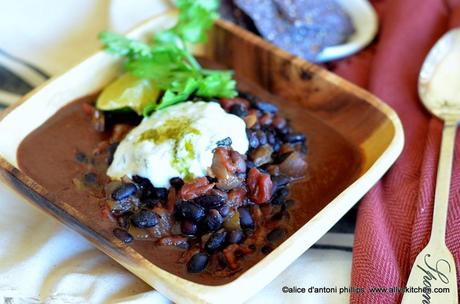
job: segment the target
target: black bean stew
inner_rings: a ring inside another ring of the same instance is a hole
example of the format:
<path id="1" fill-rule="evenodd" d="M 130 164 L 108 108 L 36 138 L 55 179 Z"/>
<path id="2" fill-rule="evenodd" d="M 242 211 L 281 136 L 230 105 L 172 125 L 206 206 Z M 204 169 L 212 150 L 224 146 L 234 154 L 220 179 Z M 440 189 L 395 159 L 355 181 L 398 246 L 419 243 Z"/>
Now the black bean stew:
<path id="1" fill-rule="evenodd" d="M 118 144 L 130 130 L 140 122 L 140 117 L 125 113 L 105 113 L 94 110 L 95 96 L 84 97 L 65 106 L 41 126 L 25 138 L 18 150 L 17 156 L 20 169 L 46 189 L 53 198 L 53 203 L 62 208 L 69 206 L 78 211 L 79 221 L 107 239 L 118 238 L 160 268 L 186 279 L 206 285 L 221 285 L 232 281 L 272 251 L 322 209 L 332 199 L 354 180 L 362 163 L 360 154 L 339 134 L 299 106 L 293 105 L 279 112 L 275 103 L 262 101 L 248 94 L 242 94 L 237 98 L 218 101 L 225 110 L 243 118 L 247 125 L 247 133 L 250 149 L 244 156 L 231 149 L 232 143 L 228 138 L 222 138 L 216 145 L 210 176 L 202 177 L 186 182 L 179 178 L 172 178 L 170 189 L 154 187 L 148 180 L 138 176 L 117 181 L 109 180 L 106 172 Z M 308 134 L 308 154 L 305 135 Z M 292 120 L 294 129 L 286 118 Z"/>
<path id="2" fill-rule="evenodd" d="M 250 149 L 244 156 L 232 149 L 232 142 L 230 138 L 224 138 L 217 142 L 210 171 L 212 176 L 199 177 L 187 182 L 178 177 L 171 179 L 171 189 L 154 187 L 149 180 L 139 176 L 127 177 L 120 181 L 110 181 L 106 186 L 106 194 L 108 210 L 119 226 L 113 230 L 115 236 L 127 244 L 136 239 L 148 239 L 160 246 L 173 246 L 183 250 L 182 261 L 189 273 L 198 273 L 203 271 L 209 266 L 221 276 L 241 271 L 239 260 L 259 249 L 268 254 L 285 234 L 280 222 L 287 213 L 288 205 L 293 205 L 294 201 L 287 201 L 290 183 L 306 175 L 306 138 L 304 134 L 294 132 L 285 118 L 278 114 L 278 109 L 276 105 L 261 100 L 249 94 L 242 93 L 236 98 L 208 102 L 219 102 L 225 111 L 238 116 L 245 121 Z M 98 153 L 107 154 L 108 164 L 113 158 L 113 154 L 116 145 L 130 129 L 126 124 L 126 117 L 100 112 L 93 109 L 89 103 L 85 110 L 92 115 L 94 128 L 98 131 L 105 131 L 110 125 L 113 131 L 110 139 L 102 145 L 102 149 Z M 75 158 L 82 158 L 79 154 Z"/>

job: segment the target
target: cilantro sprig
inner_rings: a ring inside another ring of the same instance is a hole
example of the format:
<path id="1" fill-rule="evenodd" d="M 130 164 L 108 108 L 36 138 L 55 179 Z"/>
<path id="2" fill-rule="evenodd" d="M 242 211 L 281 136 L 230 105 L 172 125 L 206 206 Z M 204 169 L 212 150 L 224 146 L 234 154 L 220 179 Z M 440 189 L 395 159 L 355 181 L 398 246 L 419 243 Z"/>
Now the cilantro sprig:
<path id="1" fill-rule="evenodd" d="M 155 34 L 150 44 L 130 39 L 122 35 L 110 32 L 103 32 L 98 36 L 108 52 L 124 57 L 124 70 L 140 78 L 153 80 L 164 93 L 160 101 L 153 101 L 143 109 L 144 116 L 148 116 L 154 111 L 185 101 L 193 94 L 201 97 L 210 98 L 232 97 L 236 96 L 236 83 L 232 78 L 232 72 L 203 69 L 191 53 L 188 45 L 198 43 L 205 43 L 207 39 L 207 33 L 218 17 L 217 10 L 219 6 L 219 0 L 179 0 L 175 2 L 179 10 L 178 23 L 171 29 Z"/>

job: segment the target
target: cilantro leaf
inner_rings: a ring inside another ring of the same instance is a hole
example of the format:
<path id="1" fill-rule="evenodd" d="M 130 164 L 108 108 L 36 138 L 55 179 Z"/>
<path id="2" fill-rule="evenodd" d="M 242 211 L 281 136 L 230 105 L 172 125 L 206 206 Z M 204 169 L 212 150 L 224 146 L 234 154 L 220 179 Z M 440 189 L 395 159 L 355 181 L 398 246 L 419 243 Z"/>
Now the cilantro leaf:
<path id="1" fill-rule="evenodd" d="M 222 97 L 231 98 L 236 96 L 236 82 L 232 78 L 232 73 L 228 72 L 215 72 L 203 78 L 198 87 L 197 96 L 213 98 L 211 97 Z"/>
<path id="2" fill-rule="evenodd" d="M 219 4 L 219 0 L 176 0 L 177 5 L 180 11 L 177 24 L 171 29 L 155 34 L 150 44 L 130 39 L 118 34 L 106 32 L 100 34 L 99 38 L 108 52 L 124 57 L 124 70 L 137 77 L 154 81 L 157 87 L 162 90 L 163 94 L 160 101 L 152 100 L 143 110 L 144 116 L 148 116 L 154 111 L 185 101 L 193 94 L 200 97 L 210 98 L 231 97 L 236 96 L 236 83 L 233 79 L 230 71 L 203 70 L 188 48 L 188 44 L 207 42 L 207 32 L 212 26 L 218 16 L 217 11 Z"/>
<path id="3" fill-rule="evenodd" d="M 150 48 L 147 44 L 137 41 L 129 39 L 122 35 L 110 32 L 101 32 L 98 37 L 100 41 L 104 44 L 107 51 L 114 54 L 121 56 L 126 56 L 130 58 L 142 57 L 146 56 L 150 56 L 151 52 Z"/>

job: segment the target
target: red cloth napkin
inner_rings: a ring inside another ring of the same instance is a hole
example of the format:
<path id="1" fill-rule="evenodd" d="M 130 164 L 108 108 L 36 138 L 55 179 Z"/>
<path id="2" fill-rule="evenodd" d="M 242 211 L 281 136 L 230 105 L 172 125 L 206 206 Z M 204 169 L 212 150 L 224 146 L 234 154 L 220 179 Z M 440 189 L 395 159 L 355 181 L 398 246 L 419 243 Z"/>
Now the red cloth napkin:
<path id="1" fill-rule="evenodd" d="M 359 208 L 353 256 L 352 279 L 352 286 L 365 288 L 378 287 L 405 287 L 411 267 L 417 255 L 428 242 L 431 227 L 436 173 L 440 146 L 442 123 L 427 112 L 419 101 L 417 91 L 417 82 L 420 69 L 426 55 L 437 40 L 452 27 L 460 26 L 460 0 L 451 1 L 435 0 L 376 0 L 372 1 L 378 12 L 381 26 L 378 37 L 372 46 L 353 57 L 330 65 L 333 71 L 369 90 L 395 109 L 403 123 L 406 141 L 404 151 L 396 163 L 383 178 L 362 201 Z M 460 135 L 457 139 L 451 188 L 447 229 L 447 244 L 455 257 L 458 272 L 460 265 Z M 362 294 L 351 294 L 351 303 L 399 303 L 403 294 L 393 293 L 372 293 L 366 292 Z"/>

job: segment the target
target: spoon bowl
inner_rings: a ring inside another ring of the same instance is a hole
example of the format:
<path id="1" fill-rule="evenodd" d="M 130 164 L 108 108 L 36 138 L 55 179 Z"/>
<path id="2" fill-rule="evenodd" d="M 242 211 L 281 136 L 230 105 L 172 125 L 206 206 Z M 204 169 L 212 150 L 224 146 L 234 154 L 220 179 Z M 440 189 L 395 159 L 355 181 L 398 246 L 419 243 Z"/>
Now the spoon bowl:
<path id="1" fill-rule="evenodd" d="M 422 67 L 419 78 L 418 91 L 422 102 L 429 111 L 436 116 L 444 120 L 460 120 L 460 28 L 449 31 L 435 45 L 427 57 Z"/>

